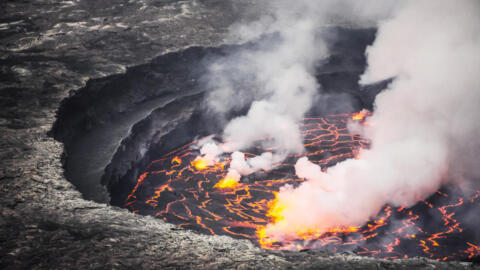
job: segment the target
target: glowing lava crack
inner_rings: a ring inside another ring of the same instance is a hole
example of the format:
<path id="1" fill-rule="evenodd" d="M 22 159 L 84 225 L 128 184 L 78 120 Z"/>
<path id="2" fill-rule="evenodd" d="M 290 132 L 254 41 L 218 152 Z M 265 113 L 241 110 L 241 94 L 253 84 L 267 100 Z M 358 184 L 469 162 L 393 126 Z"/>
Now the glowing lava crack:
<path id="1" fill-rule="evenodd" d="M 334 252 L 349 251 L 384 258 L 401 258 L 413 256 L 424 256 L 442 260 L 470 258 L 480 254 L 478 244 L 469 241 L 470 233 L 462 228 L 460 219 L 455 217 L 456 212 L 471 207 L 478 207 L 480 191 L 470 198 L 456 197 L 445 192 L 439 191 L 427 201 L 423 201 L 409 209 L 386 206 L 376 218 L 368 221 L 361 227 L 333 228 L 327 233 L 319 233 L 313 227 L 298 231 L 296 239 L 269 239 L 265 232 L 265 225 L 282 221 L 282 212 L 288 206 L 279 204 L 276 194 L 280 188 L 286 184 L 296 186 L 304 180 L 294 177 L 294 163 L 300 156 L 290 156 L 282 163 L 276 164 L 274 169 L 244 177 L 240 183 L 227 176 L 227 169 L 231 160 L 227 157 L 213 165 L 198 157 L 200 152 L 192 147 L 198 142 L 194 141 L 167 154 L 149 164 L 126 199 L 125 207 L 135 213 L 156 216 L 179 226 L 210 234 L 229 235 L 236 238 L 247 238 L 258 243 L 261 247 L 271 249 L 290 249 L 299 250 L 309 248 L 328 250 Z M 369 142 L 358 135 L 349 133 L 347 127 L 348 121 L 358 121 L 363 124 L 368 112 L 364 111 L 353 115 L 334 115 L 322 118 L 305 118 L 301 124 L 306 153 L 302 156 L 306 156 L 324 169 L 348 158 L 357 158 L 358 149 L 368 147 Z M 444 222 L 433 227 L 421 220 L 427 211 L 430 216 Z M 251 157 L 263 152 L 275 150 L 258 148 L 245 155 Z"/>

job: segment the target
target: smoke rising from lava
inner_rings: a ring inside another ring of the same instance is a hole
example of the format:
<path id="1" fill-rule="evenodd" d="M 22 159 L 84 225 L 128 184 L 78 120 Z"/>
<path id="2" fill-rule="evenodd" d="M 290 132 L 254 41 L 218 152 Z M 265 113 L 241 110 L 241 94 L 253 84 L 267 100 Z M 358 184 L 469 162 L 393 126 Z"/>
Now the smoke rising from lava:
<path id="1" fill-rule="evenodd" d="M 233 154 L 229 175 L 237 177 L 241 174 L 249 174 L 262 169 L 270 169 L 275 162 L 282 161 L 288 154 L 304 152 L 302 135 L 298 123 L 317 100 L 320 90 L 314 74 L 317 62 L 329 54 L 324 41 L 318 34 L 321 27 L 340 18 L 343 23 L 364 21 L 366 25 L 374 18 L 384 16 L 386 10 L 392 5 L 392 1 L 369 1 L 377 6 L 376 10 L 367 9 L 356 1 L 317 1 L 303 0 L 292 3 L 286 0 L 260 1 L 261 13 L 258 19 L 252 22 L 235 24 L 230 30 L 230 40 L 237 42 L 251 42 L 249 46 L 219 58 L 209 65 L 207 79 L 209 88 L 214 89 L 209 93 L 208 102 L 209 110 L 221 115 L 240 110 L 250 104 L 246 115 L 239 116 L 229 121 L 224 128 L 223 136 L 224 142 L 221 147 L 224 152 L 233 152 L 247 149 L 262 140 L 264 148 L 274 148 L 273 153 L 265 153 L 253 160 L 243 161 L 244 157 L 238 153 Z M 205 156 L 214 156 L 207 149 L 203 149 Z M 209 147 L 215 154 L 219 154 L 215 148 Z"/>
<path id="2" fill-rule="evenodd" d="M 386 90 L 376 97 L 374 114 L 366 120 L 370 123 L 362 128 L 362 135 L 371 141 L 370 149 L 360 151 L 360 159 L 345 160 L 323 172 L 320 167 L 304 158 L 299 159 L 295 167 L 297 176 L 308 179 L 297 188 L 285 187 L 277 194 L 277 219 L 266 227 L 266 233 L 273 238 L 280 240 L 294 238 L 298 232 L 312 229 L 321 233 L 336 227 L 359 226 L 376 215 L 385 204 L 410 206 L 427 197 L 448 181 L 464 184 L 480 178 L 478 164 L 480 125 L 478 118 L 480 114 L 480 3 L 476 1 L 407 1 L 397 8 L 392 17 L 380 23 L 375 43 L 367 49 L 368 66 L 359 83 L 369 83 L 393 77 L 393 81 Z"/>

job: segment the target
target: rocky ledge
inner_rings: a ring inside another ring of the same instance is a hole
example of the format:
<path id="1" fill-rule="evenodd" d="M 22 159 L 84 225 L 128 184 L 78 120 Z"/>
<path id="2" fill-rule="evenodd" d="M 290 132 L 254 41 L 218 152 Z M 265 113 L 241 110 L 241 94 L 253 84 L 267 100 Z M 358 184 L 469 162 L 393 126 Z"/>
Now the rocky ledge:
<path id="1" fill-rule="evenodd" d="M 62 166 L 63 145 L 47 135 L 53 124 L 61 101 L 81 88 L 91 79 L 125 72 L 130 67 L 148 62 L 156 56 L 194 46 L 215 46 L 221 44 L 227 28 L 248 1 L 194 0 L 190 1 L 160 0 L 111 0 L 107 1 L 79 0 L 68 1 L 38 0 L 13 1 L 5 0 L 0 3 L 2 13 L 0 20 L 0 269 L 62 269 L 77 268 L 108 269 L 199 268 L 212 269 L 289 268 L 342 269 L 473 269 L 479 266 L 464 262 L 452 262 L 442 263 L 423 258 L 390 261 L 356 256 L 352 254 L 330 254 L 310 251 L 302 252 L 270 251 L 260 249 L 248 241 L 219 236 L 207 236 L 180 229 L 157 219 L 135 215 L 123 209 L 83 199 L 81 194 L 65 179 Z"/>

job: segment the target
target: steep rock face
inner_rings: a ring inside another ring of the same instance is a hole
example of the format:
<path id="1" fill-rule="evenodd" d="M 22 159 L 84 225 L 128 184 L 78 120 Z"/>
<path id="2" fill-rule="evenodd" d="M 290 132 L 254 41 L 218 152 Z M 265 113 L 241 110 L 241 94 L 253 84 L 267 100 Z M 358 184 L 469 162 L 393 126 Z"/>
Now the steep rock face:
<path id="1" fill-rule="evenodd" d="M 133 125 L 150 114 L 154 110 L 164 107 L 178 99 L 199 93 L 198 80 L 202 71 L 198 66 L 202 56 L 206 53 L 206 49 L 202 47 L 191 47 L 185 50 L 165 54 L 154 59 L 148 63 L 130 68 L 123 74 L 105 77 L 89 81 L 85 88 L 80 89 L 75 95 L 62 101 L 51 133 L 54 138 L 64 143 L 65 147 L 64 159 L 66 176 L 86 198 L 101 202 L 109 202 L 109 197 L 100 180 L 105 168 L 109 163 L 122 140 L 130 133 Z M 164 115 L 164 121 L 169 121 L 169 115 Z M 189 104 L 179 104 L 185 106 Z"/>
<path id="2" fill-rule="evenodd" d="M 249 242 L 223 237 L 206 236 L 183 230 L 153 218 L 134 215 L 126 210 L 87 200 L 64 178 L 61 160 L 63 151 L 63 145 L 47 135 L 55 120 L 55 114 L 62 100 L 84 86 L 91 79 L 125 72 L 128 67 L 147 63 L 156 56 L 192 46 L 218 46 L 227 27 L 234 18 L 232 10 L 241 9 L 241 5 L 216 0 L 180 1 L 145 0 L 141 1 L 112 0 L 108 1 L 78 0 L 74 1 L 43 1 L 2 1 L 0 7 L 3 12 L 0 19 L 0 158 L 0 267 L 8 269 L 42 268 L 86 268 L 145 269 L 204 268 L 208 269 L 223 268 L 237 269 L 260 268 L 399 269 L 470 269 L 476 266 L 466 263 L 440 263 L 421 258 L 395 261 L 387 261 L 344 254 L 333 255 L 311 252 L 274 252 L 259 249 Z"/>

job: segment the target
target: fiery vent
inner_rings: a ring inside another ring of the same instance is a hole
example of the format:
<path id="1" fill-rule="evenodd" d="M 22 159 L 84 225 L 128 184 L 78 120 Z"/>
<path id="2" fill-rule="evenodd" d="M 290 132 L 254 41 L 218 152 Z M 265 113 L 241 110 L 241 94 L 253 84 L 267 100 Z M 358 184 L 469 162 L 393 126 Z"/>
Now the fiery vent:
<path id="1" fill-rule="evenodd" d="M 238 185 L 239 184 L 238 181 L 231 176 L 227 175 L 227 176 L 214 185 L 214 188 L 225 189 L 235 189 Z"/>
<path id="2" fill-rule="evenodd" d="M 294 163 L 299 158 L 298 154 L 290 156 L 282 163 L 277 163 L 271 171 L 264 171 L 245 177 L 239 182 L 227 174 L 230 158 L 226 157 L 212 164 L 207 160 L 199 158 L 199 152 L 191 147 L 197 142 L 192 142 L 151 162 L 140 177 L 126 200 L 125 207 L 135 213 L 155 216 L 180 227 L 191 229 L 208 234 L 229 235 L 236 238 L 247 238 L 268 249 L 321 249 L 335 252 L 350 251 L 382 258 L 404 258 L 414 256 L 425 256 L 441 260 L 472 258 L 480 253 L 478 244 L 471 241 L 471 231 L 462 228 L 461 214 L 457 219 L 457 214 L 479 205 L 480 190 L 467 198 L 445 192 L 439 191 L 427 201 L 420 200 L 417 205 L 409 209 L 404 207 L 396 208 L 386 205 L 376 218 L 368 221 L 361 227 L 332 228 L 326 233 L 321 233 L 312 228 L 306 228 L 297 232 L 297 237 L 290 239 L 269 239 L 265 232 L 265 225 L 283 220 L 282 213 L 287 206 L 280 203 L 276 196 L 280 188 L 286 184 L 296 186 L 304 180 L 294 177 Z M 364 111 L 353 115 L 334 115 L 323 118 L 305 118 L 301 124 L 306 156 L 324 169 L 346 159 L 357 157 L 359 148 L 367 148 L 369 143 L 358 135 L 349 133 L 346 126 L 349 121 L 364 121 L 369 112 Z M 262 152 L 275 150 L 258 147 L 245 155 L 252 158 Z M 441 220 L 440 224 L 430 224 L 428 220 Z"/>
<path id="3" fill-rule="evenodd" d="M 208 168 L 208 161 L 206 159 L 200 158 L 196 158 L 195 160 L 191 162 L 191 164 L 195 169 L 200 170 L 204 170 Z M 174 160 L 176 160 L 181 162 L 181 159 L 178 157 L 174 157 L 175 158 L 171 161 L 174 162 Z"/>
<path id="4" fill-rule="evenodd" d="M 362 111 L 355 113 L 352 115 L 352 120 L 363 120 L 369 115 L 369 111 L 365 110 L 362 110 Z"/>

